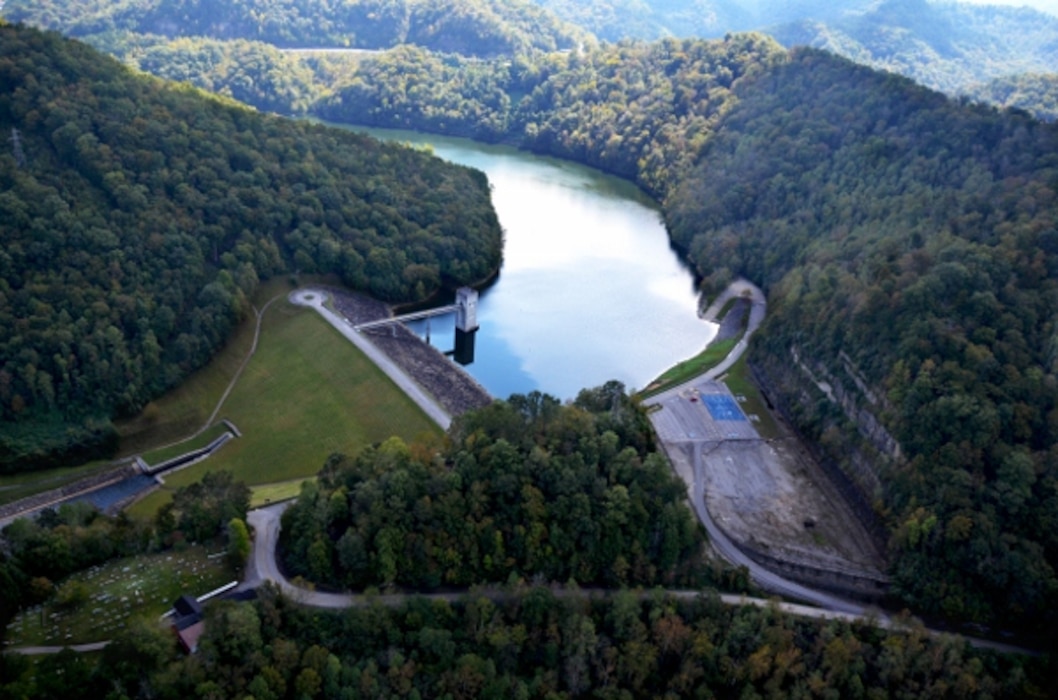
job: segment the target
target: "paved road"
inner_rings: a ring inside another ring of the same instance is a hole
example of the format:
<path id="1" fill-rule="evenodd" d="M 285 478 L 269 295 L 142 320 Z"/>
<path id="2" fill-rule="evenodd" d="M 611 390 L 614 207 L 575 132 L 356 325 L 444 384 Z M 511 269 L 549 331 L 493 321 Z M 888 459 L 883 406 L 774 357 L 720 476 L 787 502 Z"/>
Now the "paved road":
<path id="1" fill-rule="evenodd" d="M 646 401 L 646 405 L 658 404 L 685 391 L 695 384 L 704 380 L 712 380 L 726 372 L 741 358 L 748 346 L 748 341 L 764 320 L 767 306 L 765 297 L 761 289 L 745 279 L 737 279 L 726 288 L 702 315 L 703 320 L 715 322 L 717 315 L 728 301 L 737 296 L 748 297 L 751 301 L 750 313 L 745 333 L 741 339 L 722 362 L 695 378 L 655 395 Z"/>
<path id="2" fill-rule="evenodd" d="M 436 423 L 444 430 L 448 429 L 452 421 L 452 416 L 433 399 L 421 386 L 364 336 L 353 329 L 353 325 L 341 316 L 325 306 L 328 295 L 326 291 L 310 288 L 293 291 L 289 297 L 292 303 L 313 308 L 328 322 L 356 346 L 370 359 Z"/>
<path id="3" fill-rule="evenodd" d="M 272 581 L 290 598 L 305 606 L 332 609 L 366 606 L 377 604 L 393 607 L 399 606 L 414 598 L 452 602 L 464 599 L 470 595 L 482 596 L 501 602 L 517 594 L 502 589 L 486 588 L 454 593 L 369 595 L 325 593 L 298 587 L 285 578 L 279 570 L 275 556 L 282 512 L 291 504 L 286 502 L 251 511 L 246 521 L 255 529 L 254 549 L 247 567 L 247 576 L 238 589 L 256 588 L 265 581 Z M 910 631 L 912 626 L 889 618 L 874 610 L 866 611 L 860 607 L 854 610 L 828 609 L 734 594 L 719 594 L 719 599 L 726 605 L 774 608 L 791 615 L 820 620 L 866 621 L 880 628 L 895 631 Z M 603 598 L 614 594 L 614 590 L 555 588 L 551 592 L 558 598 L 584 597 Z M 971 645 L 1005 653 L 1034 654 L 1028 650 L 987 640 L 965 637 Z M 663 593 L 681 599 L 695 599 L 704 592 L 696 590 L 666 589 Z M 931 636 L 942 636 L 943 632 L 925 629 Z M 645 599 L 655 593 L 648 590 L 641 593 Z M 789 592 L 791 596 L 798 597 L 795 592 Z"/>
<path id="4" fill-rule="evenodd" d="M 854 615 L 868 614 L 868 609 L 864 606 L 823 591 L 815 590 L 789 580 L 763 567 L 752 560 L 719 528 L 710 515 L 704 501 L 704 476 L 701 449 L 708 441 L 704 432 L 698 438 L 680 438 L 679 444 L 692 446 L 693 475 L 681 474 L 686 481 L 693 509 L 707 531 L 713 546 L 719 554 L 733 565 L 746 567 L 753 582 L 765 590 L 787 597 L 808 602 L 831 611 Z M 745 334 L 724 360 L 704 374 L 652 397 L 644 403 L 648 406 L 663 406 L 667 403 L 681 401 L 681 394 L 704 381 L 711 381 L 725 372 L 742 356 L 752 335 L 761 325 L 766 313 L 766 300 L 762 291 L 750 282 L 740 279 L 732 283 L 710 306 L 703 315 L 704 319 L 714 321 L 727 301 L 737 296 L 749 296 L 752 304 Z M 671 409 L 651 412 L 651 419 L 663 443 L 666 432 L 660 423 L 666 420 Z M 879 611 L 873 611 L 880 618 L 884 618 Z"/>

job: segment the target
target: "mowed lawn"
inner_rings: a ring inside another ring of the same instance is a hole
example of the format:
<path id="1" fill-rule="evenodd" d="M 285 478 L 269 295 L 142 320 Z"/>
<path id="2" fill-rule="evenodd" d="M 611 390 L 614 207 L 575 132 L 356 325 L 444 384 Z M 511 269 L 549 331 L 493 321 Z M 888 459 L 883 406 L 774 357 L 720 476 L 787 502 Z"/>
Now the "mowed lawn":
<path id="1" fill-rule="evenodd" d="M 441 431 L 425 414 L 356 348 L 312 310 L 294 306 L 284 300 L 273 304 L 265 314 L 258 349 L 217 417 L 229 419 L 239 428 L 243 437 L 229 442 L 210 459 L 165 477 L 166 488 L 134 506 L 134 512 L 149 514 L 166 501 L 175 488 L 197 481 L 206 471 L 226 469 L 253 486 L 314 476 L 332 452 L 354 454 L 366 446 L 395 435 L 409 441 L 426 434 L 439 435 Z"/>

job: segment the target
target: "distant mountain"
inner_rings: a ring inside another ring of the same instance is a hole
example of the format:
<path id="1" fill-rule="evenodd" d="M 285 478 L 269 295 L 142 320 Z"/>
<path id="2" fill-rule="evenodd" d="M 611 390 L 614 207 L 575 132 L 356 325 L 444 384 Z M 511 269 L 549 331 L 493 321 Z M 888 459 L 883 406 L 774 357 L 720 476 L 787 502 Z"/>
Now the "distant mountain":
<path id="1" fill-rule="evenodd" d="M 964 92 L 971 98 L 1005 107 L 1023 109 L 1042 119 L 1049 121 L 1058 121 L 1058 74 L 1022 74 L 993 80 L 985 84 L 972 86 Z"/>
<path id="2" fill-rule="evenodd" d="M 336 3 L 325 0 L 109 0 L 8 0 L 2 11 L 8 20 L 60 31 L 70 36 L 83 37 L 119 31 L 175 37 L 258 40 L 282 47 L 320 46 L 371 49 L 382 49 L 408 43 L 438 51 L 480 56 L 501 55 L 536 50 L 552 51 L 572 48 L 588 37 L 582 30 L 563 22 L 527 0 L 510 0 L 500 3 L 487 0 L 368 0 Z"/>
<path id="3" fill-rule="evenodd" d="M 667 36 L 719 37 L 731 31 L 763 30 L 787 46 L 808 46 L 830 50 L 860 63 L 906 75 L 927 86 L 952 94 L 1002 76 L 1024 73 L 1046 73 L 1058 70 L 1058 17 L 1030 9 L 915 0 L 802 0 L 791 2 L 765 0 L 536 0 L 542 7 L 595 33 L 600 39 L 615 41 L 625 38 L 655 39 Z"/>
<path id="4" fill-rule="evenodd" d="M 861 9 L 871 4 L 869 0 L 848 0 L 833 2 L 821 0 L 534 0 L 537 4 L 553 12 L 559 17 L 584 27 L 603 40 L 615 42 L 625 38 L 652 39 L 668 37 L 719 37 L 729 32 L 752 30 L 762 27 L 793 22 L 808 18 L 824 19 L 838 15 L 850 9 Z"/>
<path id="5" fill-rule="evenodd" d="M 1054 72 L 1058 67 L 1058 18 L 1034 10 L 1002 7 L 931 3 L 921 0 L 884 0 L 859 13 L 848 13 L 840 18 L 824 21 L 807 19 L 766 30 L 786 46 L 805 45 L 830 50 L 860 63 L 902 74 L 930 87 L 950 93 L 956 93 L 978 83 L 1013 74 Z"/>

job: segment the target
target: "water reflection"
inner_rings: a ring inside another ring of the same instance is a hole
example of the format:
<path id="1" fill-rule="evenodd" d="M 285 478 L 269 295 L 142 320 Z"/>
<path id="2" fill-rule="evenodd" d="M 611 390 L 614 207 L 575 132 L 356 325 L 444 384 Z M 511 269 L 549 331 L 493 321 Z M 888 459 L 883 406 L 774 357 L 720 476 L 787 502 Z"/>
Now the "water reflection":
<path id="1" fill-rule="evenodd" d="M 572 398 L 581 388 L 616 379 L 638 389 L 669 367 L 699 352 L 715 334 L 715 325 L 698 320 L 693 276 L 671 249 L 657 209 L 632 185 L 583 167 L 506 148 L 413 133 L 370 130 L 376 136 L 432 146 L 437 156 L 485 171 L 493 187 L 493 201 L 505 233 L 504 265 L 496 283 L 483 292 L 478 305 L 479 330 L 474 337 L 474 361 L 466 369 L 496 397 L 538 389 L 562 398 Z M 453 350 L 454 324 L 452 316 L 430 319 L 431 342 L 444 350 Z M 426 333 L 426 321 L 409 324 L 420 336 Z"/>

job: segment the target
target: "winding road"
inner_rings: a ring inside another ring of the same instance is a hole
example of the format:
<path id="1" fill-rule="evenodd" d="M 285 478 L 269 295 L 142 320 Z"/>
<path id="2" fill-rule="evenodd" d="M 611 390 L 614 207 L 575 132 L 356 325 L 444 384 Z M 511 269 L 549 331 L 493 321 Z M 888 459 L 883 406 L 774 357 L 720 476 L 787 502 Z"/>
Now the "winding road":
<path id="1" fill-rule="evenodd" d="M 710 440 L 703 436 L 696 438 L 682 438 L 680 444 L 690 444 L 693 450 L 693 474 L 688 481 L 686 474 L 680 474 L 686 481 L 693 510 L 706 529 L 712 545 L 719 555 L 735 566 L 746 568 L 753 583 L 767 591 L 813 604 L 834 612 L 857 616 L 871 613 L 879 619 L 885 619 L 881 612 L 829 593 L 804 586 L 783 577 L 758 564 L 747 556 L 721 529 L 712 518 L 705 504 L 703 462 L 701 450 Z M 730 299 L 740 296 L 751 298 L 750 314 L 745 333 L 725 359 L 702 375 L 658 394 L 644 402 L 646 406 L 664 407 L 669 411 L 678 410 L 682 394 L 704 381 L 713 381 L 727 371 L 740 359 L 748 346 L 749 339 L 762 323 L 766 313 L 766 300 L 762 291 L 747 280 L 740 279 L 733 282 L 710 306 L 702 315 L 703 319 L 715 322 L 718 314 Z M 664 445 L 663 431 L 659 424 L 661 413 L 655 410 L 650 416 L 660 440 Z"/>
<path id="2" fill-rule="evenodd" d="M 467 593 L 401 594 L 375 595 L 327 593 L 296 586 L 279 571 L 276 555 L 282 514 L 291 503 L 286 502 L 251 511 L 246 519 L 255 531 L 254 548 L 247 567 L 246 576 L 239 589 L 243 590 L 257 587 L 266 581 L 272 582 L 287 596 L 303 605 L 320 608 L 337 609 L 380 603 L 396 607 L 414 596 L 451 602 L 467 597 Z M 841 619 L 849 621 L 863 618 L 864 610 L 829 610 L 731 594 L 720 594 L 721 601 L 730 605 L 754 605 L 760 607 L 776 606 L 785 612 L 815 619 Z M 603 589 L 578 589 L 558 588 L 552 592 L 559 597 L 582 596 L 604 597 L 614 592 Z M 675 597 L 686 599 L 700 596 L 703 591 L 674 589 L 664 591 Z M 509 597 L 510 593 L 501 589 L 484 588 L 478 593 L 497 600 Z M 890 628 L 892 622 L 887 618 L 876 616 L 879 626 Z"/>
<path id="3" fill-rule="evenodd" d="M 765 569 L 747 557 L 715 524 L 709 514 L 704 501 L 701 447 L 698 443 L 694 453 L 694 475 L 689 487 L 693 509 L 705 527 L 716 550 L 733 565 L 746 567 L 754 583 L 768 591 L 814 604 L 818 607 L 731 594 L 717 594 L 725 605 L 770 608 L 801 617 L 822 620 L 862 621 L 885 630 L 904 632 L 920 629 L 934 637 L 949 634 L 891 618 L 880 611 L 792 582 Z M 334 609 L 373 605 L 400 606 L 413 597 L 453 602 L 471 595 L 484 596 L 499 602 L 516 594 L 499 588 L 474 589 L 467 592 L 372 595 L 322 592 L 295 585 L 280 572 L 276 556 L 282 514 L 292 502 L 288 501 L 248 512 L 247 522 L 254 529 L 254 546 L 247 564 L 245 578 L 236 590 L 254 589 L 269 581 L 297 603 L 311 607 Z M 292 303 L 313 308 L 371 359 L 441 427 L 447 430 L 452 418 L 409 377 L 373 345 L 353 329 L 352 324 L 325 306 L 326 292 L 314 289 L 302 289 L 290 294 Z M 752 304 L 746 333 L 725 360 L 701 376 L 652 397 L 646 405 L 664 403 L 702 380 L 713 380 L 728 370 L 744 354 L 749 339 L 763 321 L 767 303 L 761 290 L 746 280 L 736 280 L 701 316 L 712 321 L 730 298 L 737 296 L 750 296 Z M 1015 646 L 972 637 L 963 637 L 971 646 L 1006 653 L 1036 655 L 1033 651 Z M 614 591 L 599 589 L 553 588 L 552 593 L 559 598 L 582 597 L 600 598 L 612 595 Z M 67 646 L 36 646 L 4 650 L 29 655 L 58 653 Z M 664 593 L 678 599 L 694 599 L 704 593 L 697 590 L 666 589 Z M 67 647 L 77 651 L 99 651 L 109 641 Z M 653 591 L 642 591 L 641 596 L 651 596 Z M 258 326 L 263 312 L 258 312 Z"/>
<path id="4" fill-rule="evenodd" d="M 372 595 L 322 592 L 296 586 L 279 571 L 276 556 L 282 514 L 291 503 L 287 501 L 251 511 L 246 519 L 255 531 L 254 543 L 244 580 L 237 590 L 256 588 L 266 581 L 272 582 L 289 598 L 305 606 L 328 609 L 341 609 L 379 604 L 389 607 L 398 607 L 415 597 L 452 603 L 473 596 L 484 596 L 498 603 L 513 598 L 518 594 L 505 589 L 485 587 L 464 592 Z M 724 605 L 769 608 L 800 617 L 821 620 L 859 621 L 890 631 L 907 632 L 917 629 L 938 637 L 949 633 L 921 627 L 918 623 L 895 620 L 873 610 L 855 609 L 828 609 L 735 594 L 717 594 Z M 613 595 L 616 591 L 607 589 L 557 587 L 549 589 L 558 599 L 579 597 L 604 598 Z M 973 646 L 1000 652 L 1033 655 L 1032 651 L 1014 646 L 971 637 L 963 637 Z M 664 589 L 664 594 L 683 600 L 695 599 L 704 594 L 701 590 Z M 656 591 L 645 590 L 640 593 L 643 598 L 651 597 Z"/>

